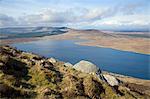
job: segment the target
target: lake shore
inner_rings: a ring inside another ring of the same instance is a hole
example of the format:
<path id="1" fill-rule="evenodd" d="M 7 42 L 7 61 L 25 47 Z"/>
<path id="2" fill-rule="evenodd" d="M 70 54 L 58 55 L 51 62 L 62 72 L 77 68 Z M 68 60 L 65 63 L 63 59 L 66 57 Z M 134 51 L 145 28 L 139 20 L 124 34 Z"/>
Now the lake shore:
<path id="1" fill-rule="evenodd" d="M 81 42 L 80 41 L 75 43 L 77 44 L 87 46 L 91 46 L 102 47 L 115 49 L 124 51 L 128 51 L 133 52 L 145 54 L 150 54 L 150 49 L 149 47 L 150 43 L 149 45 L 150 40 L 149 38 L 135 37 L 131 37 L 126 35 L 122 35 L 111 33 L 104 32 L 98 31 L 85 31 L 81 30 L 81 31 L 72 30 L 67 33 L 59 35 L 56 35 L 52 37 L 48 36 L 50 37 L 44 37 L 44 39 L 48 39 L 61 40 L 73 40 L 71 39 L 78 40 L 86 40 Z"/>
<path id="2" fill-rule="evenodd" d="M 149 38 L 141 37 L 133 37 L 126 35 L 122 35 L 114 33 L 109 33 L 96 30 L 87 31 L 83 30 L 76 30 L 70 29 L 67 33 L 56 35 L 42 37 L 26 38 L 19 38 L 15 39 L 1 40 L 1 44 L 9 44 L 21 42 L 28 42 L 38 40 L 48 39 L 53 40 L 84 40 L 81 42 L 76 42 L 76 44 L 87 46 L 91 46 L 102 47 L 115 49 L 124 51 L 128 51 L 133 52 L 145 54 L 150 54 L 150 50 L 149 45 L 150 40 Z M 137 32 L 136 34 L 138 34 Z"/>
<path id="3" fill-rule="evenodd" d="M 120 80 L 128 83 L 132 83 L 142 85 L 149 86 L 150 88 L 150 80 L 147 80 L 133 77 L 119 74 L 106 71 L 102 71 L 103 74 L 109 74 L 116 77 L 116 78 Z"/>

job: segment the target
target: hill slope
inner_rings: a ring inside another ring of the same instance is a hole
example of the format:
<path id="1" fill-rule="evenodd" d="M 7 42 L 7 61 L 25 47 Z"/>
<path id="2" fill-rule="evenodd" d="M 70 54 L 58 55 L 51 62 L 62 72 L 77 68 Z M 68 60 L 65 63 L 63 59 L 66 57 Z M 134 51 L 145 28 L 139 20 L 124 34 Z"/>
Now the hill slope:
<path id="1" fill-rule="evenodd" d="M 104 82 L 96 76 L 93 74 L 89 74 L 78 71 L 70 67 L 65 67 L 64 62 L 56 61 L 44 58 L 37 55 L 20 51 L 15 49 L 8 46 L 1 46 L 0 49 L 0 98 L 7 98 L 5 97 L 12 98 L 37 98 L 41 99 L 45 98 L 45 99 L 49 98 L 50 99 L 65 98 L 70 99 L 68 98 L 89 99 L 101 99 L 99 98 L 106 99 L 121 99 L 119 98 L 124 99 L 149 98 L 150 96 L 149 95 L 145 93 L 141 93 L 140 91 L 131 89 L 125 86 L 124 82 L 118 86 L 113 87 Z"/>

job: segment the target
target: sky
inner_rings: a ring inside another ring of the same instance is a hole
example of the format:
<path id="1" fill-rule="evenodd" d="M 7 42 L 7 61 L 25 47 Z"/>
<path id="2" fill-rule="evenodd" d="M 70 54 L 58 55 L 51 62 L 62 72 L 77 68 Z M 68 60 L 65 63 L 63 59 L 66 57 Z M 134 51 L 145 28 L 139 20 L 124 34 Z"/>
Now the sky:
<path id="1" fill-rule="evenodd" d="M 1 28 L 6 27 L 12 27 L 33 26 L 64 26 L 72 28 L 88 29 L 117 30 L 149 30 L 150 24 L 150 0 L 0 0 L 0 26 Z"/>

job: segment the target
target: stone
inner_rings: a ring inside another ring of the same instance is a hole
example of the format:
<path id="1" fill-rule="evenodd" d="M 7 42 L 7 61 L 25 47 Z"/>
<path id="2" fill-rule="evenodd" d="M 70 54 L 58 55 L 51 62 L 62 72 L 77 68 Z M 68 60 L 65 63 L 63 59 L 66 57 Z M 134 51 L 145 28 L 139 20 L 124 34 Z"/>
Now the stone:
<path id="1" fill-rule="evenodd" d="M 49 58 L 48 61 L 54 64 L 55 63 L 57 62 L 55 58 Z"/>
<path id="2" fill-rule="evenodd" d="M 0 61 L 0 66 L 3 66 L 5 64 L 1 62 Z"/>
<path id="3" fill-rule="evenodd" d="M 51 94 L 51 89 L 50 88 L 46 88 L 43 90 L 42 91 L 43 94 L 48 94 L 46 95 Z"/>
<path id="4" fill-rule="evenodd" d="M 46 61 L 43 61 L 40 65 L 40 66 L 45 68 L 49 69 L 54 65 L 50 62 L 45 60 Z"/>
<path id="5" fill-rule="evenodd" d="M 107 74 L 103 74 L 103 76 L 105 80 L 108 84 L 112 86 L 119 85 L 119 83 L 117 79 L 113 76 Z"/>
<path id="6" fill-rule="evenodd" d="M 77 70 L 87 73 L 96 73 L 101 70 L 97 67 L 97 66 L 90 62 L 89 61 L 81 60 L 81 61 L 77 63 L 72 67 L 75 68 Z"/>
<path id="7" fill-rule="evenodd" d="M 63 64 L 65 65 L 63 66 L 69 67 L 73 67 L 73 65 L 71 63 L 67 62 Z"/>

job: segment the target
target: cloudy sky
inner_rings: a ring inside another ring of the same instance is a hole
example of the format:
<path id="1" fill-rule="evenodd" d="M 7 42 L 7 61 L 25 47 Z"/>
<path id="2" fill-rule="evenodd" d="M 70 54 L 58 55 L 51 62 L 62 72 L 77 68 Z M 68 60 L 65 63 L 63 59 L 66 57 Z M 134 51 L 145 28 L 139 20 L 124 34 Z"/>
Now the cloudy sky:
<path id="1" fill-rule="evenodd" d="M 150 25 L 150 0 L 0 0 L 0 27 L 6 27 L 27 26 L 65 26 L 75 28 L 85 28 L 108 29 L 132 29 L 148 29 Z"/>

